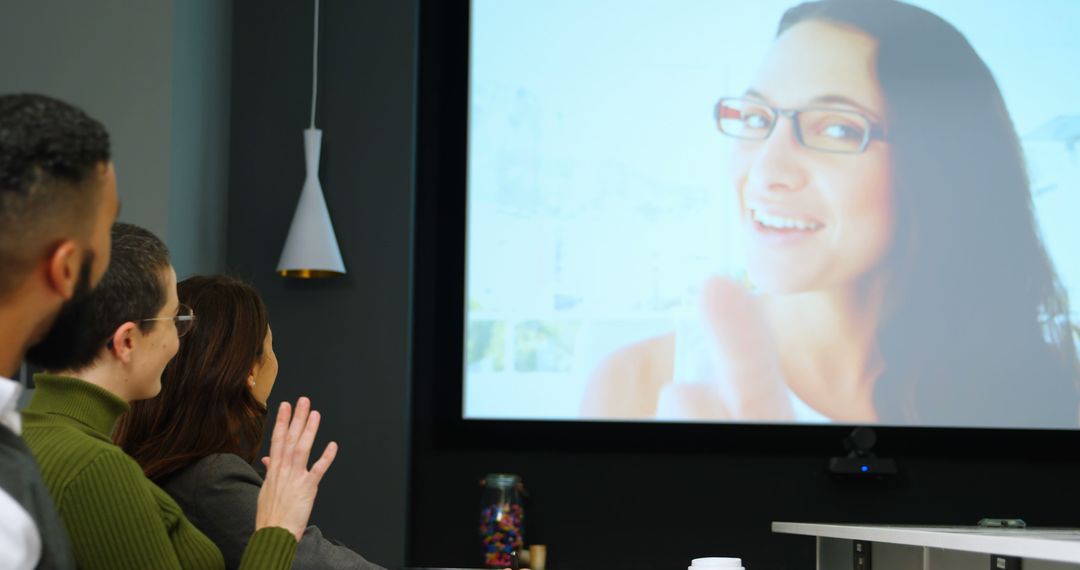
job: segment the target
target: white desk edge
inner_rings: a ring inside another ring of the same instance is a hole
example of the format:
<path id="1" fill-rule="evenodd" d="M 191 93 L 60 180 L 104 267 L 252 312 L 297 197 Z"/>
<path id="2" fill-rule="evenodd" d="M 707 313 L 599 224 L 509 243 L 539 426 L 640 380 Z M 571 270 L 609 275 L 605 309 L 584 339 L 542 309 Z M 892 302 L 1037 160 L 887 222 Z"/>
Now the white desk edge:
<path id="1" fill-rule="evenodd" d="M 772 522 L 772 532 L 779 533 L 898 544 L 1010 556 L 1060 562 L 1080 563 L 1080 529 L 1012 529 L 973 527 L 831 524 L 817 523 Z"/>

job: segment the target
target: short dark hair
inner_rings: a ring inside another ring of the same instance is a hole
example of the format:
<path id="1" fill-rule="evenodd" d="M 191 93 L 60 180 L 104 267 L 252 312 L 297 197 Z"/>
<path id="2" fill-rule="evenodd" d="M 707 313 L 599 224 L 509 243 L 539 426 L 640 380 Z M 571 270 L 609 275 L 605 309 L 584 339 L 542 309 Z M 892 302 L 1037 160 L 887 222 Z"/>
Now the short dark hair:
<path id="1" fill-rule="evenodd" d="M 88 228 L 92 217 L 85 214 L 101 198 L 100 193 L 89 191 L 92 187 L 85 184 L 94 173 L 97 165 L 111 161 L 109 135 L 102 124 L 74 106 L 46 96 L 35 94 L 0 95 L 0 268 L 0 296 L 15 288 L 46 248 L 54 243 L 59 232 Z"/>
<path id="2" fill-rule="evenodd" d="M 113 225 L 111 234 L 112 252 L 110 263 L 100 283 L 86 298 L 85 322 L 79 323 L 79 329 L 74 336 L 76 347 L 70 370 L 79 371 L 93 364 L 116 329 L 126 322 L 136 322 L 142 331 L 149 331 L 155 322 L 141 322 L 141 319 L 153 318 L 166 303 L 167 293 L 161 273 L 171 265 L 168 249 L 165 244 L 151 232 L 135 225 L 117 222 Z"/>

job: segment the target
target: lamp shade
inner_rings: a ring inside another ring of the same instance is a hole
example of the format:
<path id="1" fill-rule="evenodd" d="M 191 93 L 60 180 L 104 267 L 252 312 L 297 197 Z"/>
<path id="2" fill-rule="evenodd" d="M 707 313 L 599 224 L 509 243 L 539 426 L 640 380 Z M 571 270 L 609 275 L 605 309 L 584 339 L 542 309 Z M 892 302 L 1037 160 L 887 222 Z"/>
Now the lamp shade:
<path id="1" fill-rule="evenodd" d="M 318 176 L 322 133 L 320 129 L 309 128 L 304 130 L 304 142 L 306 162 L 306 175 L 301 194 L 277 268 L 278 274 L 288 277 L 309 278 L 326 277 L 345 274 L 345 268 Z"/>

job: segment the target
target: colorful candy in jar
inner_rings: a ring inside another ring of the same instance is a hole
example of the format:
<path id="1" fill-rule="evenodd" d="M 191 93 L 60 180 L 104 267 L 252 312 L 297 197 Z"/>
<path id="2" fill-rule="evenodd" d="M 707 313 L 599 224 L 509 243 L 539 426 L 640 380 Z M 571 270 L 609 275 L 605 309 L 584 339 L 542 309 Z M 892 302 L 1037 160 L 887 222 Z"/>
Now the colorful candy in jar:
<path id="1" fill-rule="evenodd" d="M 521 549 L 523 545 L 522 531 L 524 514 L 521 506 L 513 503 L 500 503 L 488 506 L 481 511 L 480 531 L 485 565 L 491 567 L 505 568 L 511 566 L 511 553 Z"/>

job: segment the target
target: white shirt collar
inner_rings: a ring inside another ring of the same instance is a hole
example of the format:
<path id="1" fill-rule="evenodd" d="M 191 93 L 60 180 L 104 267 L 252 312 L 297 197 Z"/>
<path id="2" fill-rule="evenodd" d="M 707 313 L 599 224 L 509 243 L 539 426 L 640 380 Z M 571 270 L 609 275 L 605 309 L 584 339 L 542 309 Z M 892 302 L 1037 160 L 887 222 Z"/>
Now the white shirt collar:
<path id="1" fill-rule="evenodd" d="M 23 387 L 16 381 L 0 376 L 0 424 L 10 428 L 15 434 L 21 434 L 21 418 L 17 407 Z"/>

